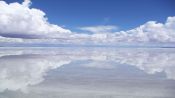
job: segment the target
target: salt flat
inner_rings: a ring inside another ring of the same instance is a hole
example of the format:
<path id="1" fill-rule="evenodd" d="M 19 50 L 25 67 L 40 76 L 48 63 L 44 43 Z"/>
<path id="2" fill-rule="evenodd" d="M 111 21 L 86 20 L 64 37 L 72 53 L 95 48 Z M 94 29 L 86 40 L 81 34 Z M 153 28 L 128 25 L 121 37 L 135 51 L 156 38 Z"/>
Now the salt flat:
<path id="1" fill-rule="evenodd" d="M 88 47 L 84 48 L 58 47 L 60 48 L 38 48 L 0 48 L 0 98 L 42 98 L 175 98 L 175 50 L 172 48 L 97 48 L 93 47 L 89 48 Z"/>

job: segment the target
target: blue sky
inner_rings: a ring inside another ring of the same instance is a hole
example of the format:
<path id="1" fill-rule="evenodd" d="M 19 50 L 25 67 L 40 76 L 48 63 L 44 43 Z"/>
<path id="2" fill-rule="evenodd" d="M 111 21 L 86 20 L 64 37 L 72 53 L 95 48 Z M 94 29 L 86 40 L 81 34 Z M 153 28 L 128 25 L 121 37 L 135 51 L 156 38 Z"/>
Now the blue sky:
<path id="1" fill-rule="evenodd" d="M 6 44 L 10 45 L 17 44 L 25 44 L 29 45 L 38 44 L 70 44 L 85 45 L 98 44 L 102 45 L 106 44 L 115 45 L 119 45 L 123 44 L 128 45 L 134 44 L 136 45 L 165 44 L 169 45 L 170 44 L 174 45 L 175 41 L 175 0 L 56 0 L 52 1 L 46 0 L 4 0 L 0 2 L 0 44 Z"/>
<path id="2" fill-rule="evenodd" d="M 32 0 L 32 7 L 41 9 L 46 13 L 49 20 L 52 23 L 60 25 L 70 29 L 77 30 L 76 28 L 79 27 L 83 26 L 102 25 L 114 25 L 118 26 L 121 30 L 126 30 L 131 29 L 143 24 L 148 21 L 152 20 L 160 22 L 164 22 L 168 16 L 175 16 L 175 0 L 51 0 Z M 4 1 L 11 2 L 23 2 L 23 0 L 6 0 Z"/>

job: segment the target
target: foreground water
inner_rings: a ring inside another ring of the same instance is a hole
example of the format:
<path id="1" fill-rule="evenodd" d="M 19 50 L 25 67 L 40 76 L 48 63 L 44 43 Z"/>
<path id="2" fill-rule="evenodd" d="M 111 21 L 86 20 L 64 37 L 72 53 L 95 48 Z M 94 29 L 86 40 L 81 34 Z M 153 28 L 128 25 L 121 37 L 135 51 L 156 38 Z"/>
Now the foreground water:
<path id="1" fill-rule="evenodd" d="M 0 48 L 0 98 L 175 98 L 175 49 L 161 48 Z"/>

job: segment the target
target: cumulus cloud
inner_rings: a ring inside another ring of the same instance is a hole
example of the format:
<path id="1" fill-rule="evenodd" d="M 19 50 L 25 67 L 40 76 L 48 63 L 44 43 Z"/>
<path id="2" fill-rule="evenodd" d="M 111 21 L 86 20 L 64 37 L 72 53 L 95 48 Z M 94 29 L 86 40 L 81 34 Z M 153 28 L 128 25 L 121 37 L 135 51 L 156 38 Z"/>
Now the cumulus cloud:
<path id="1" fill-rule="evenodd" d="M 23 0 L 25 1 L 21 4 L 27 7 L 29 7 L 31 4 L 32 3 L 31 0 Z"/>
<path id="2" fill-rule="evenodd" d="M 45 17 L 46 15 L 44 12 L 38 9 L 29 7 L 31 3 L 30 0 L 25 0 L 22 4 L 16 3 L 17 2 L 8 4 L 4 1 L 0 1 L 0 36 L 8 37 L 23 38 L 50 38 L 64 36 L 64 34 L 69 34 L 72 32 L 57 25 L 52 24 L 48 22 L 47 18 Z"/>
<path id="3" fill-rule="evenodd" d="M 159 23 L 155 21 L 150 21 L 140 26 L 133 29 L 127 31 L 123 31 L 108 33 L 101 33 L 103 34 L 98 33 L 92 34 L 91 37 L 95 43 L 97 40 L 100 43 L 110 44 L 117 45 L 119 43 L 133 43 L 131 44 L 141 43 L 145 44 L 145 43 L 149 44 L 160 43 L 175 43 L 175 17 L 168 17 L 165 23 Z M 91 29 L 93 30 L 94 28 L 84 28 L 85 31 L 86 29 L 90 31 Z"/>
<path id="4" fill-rule="evenodd" d="M 150 21 L 140 26 L 130 30 L 115 32 L 118 28 L 117 26 L 111 25 L 107 25 L 91 26 L 78 28 L 83 31 L 80 33 L 76 33 L 70 30 L 66 29 L 54 24 L 51 24 L 48 20 L 46 16 L 46 13 L 39 9 L 33 8 L 32 9 L 30 5 L 33 3 L 29 0 L 25 0 L 22 4 L 18 3 L 17 2 L 8 4 L 4 1 L 0 1 L 0 42 L 3 43 L 22 43 L 29 44 L 27 43 L 34 44 L 38 43 L 59 44 L 78 44 L 82 45 L 91 44 L 97 44 L 117 45 L 120 43 L 135 43 L 133 44 L 140 43 L 175 43 L 175 17 L 168 17 L 165 23 L 159 23 L 155 21 Z"/>
<path id="5" fill-rule="evenodd" d="M 115 35 L 116 38 L 114 38 L 118 41 L 136 42 L 175 42 L 175 25 L 174 27 L 175 21 L 175 17 L 168 17 L 166 22 L 164 24 L 162 23 L 158 23 L 155 21 L 150 21 L 134 29 L 127 31 L 116 32 Z"/>

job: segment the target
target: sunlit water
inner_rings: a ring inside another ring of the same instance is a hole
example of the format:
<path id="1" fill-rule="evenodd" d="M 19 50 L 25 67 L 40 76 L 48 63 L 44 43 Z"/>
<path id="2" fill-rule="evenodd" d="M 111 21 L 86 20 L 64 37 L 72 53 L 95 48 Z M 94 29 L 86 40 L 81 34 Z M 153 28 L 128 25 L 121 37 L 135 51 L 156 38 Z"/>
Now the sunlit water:
<path id="1" fill-rule="evenodd" d="M 175 49 L 161 48 L 70 48 L 65 48 L 0 48 L 0 98 L 175 98 Z"/>

